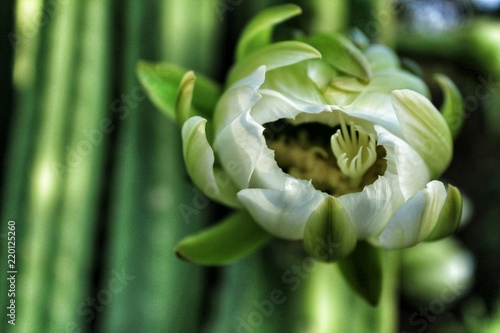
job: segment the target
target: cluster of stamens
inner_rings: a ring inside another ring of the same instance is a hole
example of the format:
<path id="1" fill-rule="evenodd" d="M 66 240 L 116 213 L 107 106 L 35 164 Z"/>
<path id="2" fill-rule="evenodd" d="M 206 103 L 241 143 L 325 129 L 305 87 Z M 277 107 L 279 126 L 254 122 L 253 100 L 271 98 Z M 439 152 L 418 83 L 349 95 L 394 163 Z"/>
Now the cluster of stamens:
<path id="1" fill-rule="evenodd" d="M 281 119 L 279 124 L 273 123 L 265 124 L 266 143 L 270 149 L 274 150 L 276 162 L 281 169 L 292 176 L 300 179 L 311 180 L 315 188 L 335 196 L 361 191 L 364 186 L 371 184 L 381 175 L 385 172 L 387 165 L 385 158 L 386 152 L 382 146 L 377 146 L 376 135 L 368 132 L 361 126 L 352 122 L 346 123 L 340 115 L 340 123 L 333 134 L 330 126 L 319 123 L 305 123 L 295 126 Z M 272 130 L 277 128 L 281 130 Z"/>
<path id="2" fill-rule="evenodd" d="M 375 136 L 366 132 L 361 126 L 354 125 L 352 122 L 347 125 L 341 116 L 340 123 L 341 128 L 331 137 L 331 148 L 337 160 L 337 164 L 341 171 L 349 177 L 352 186 L 358 186 L 367 170 L 372 166 L 377 159 L 376 144 Z"/>

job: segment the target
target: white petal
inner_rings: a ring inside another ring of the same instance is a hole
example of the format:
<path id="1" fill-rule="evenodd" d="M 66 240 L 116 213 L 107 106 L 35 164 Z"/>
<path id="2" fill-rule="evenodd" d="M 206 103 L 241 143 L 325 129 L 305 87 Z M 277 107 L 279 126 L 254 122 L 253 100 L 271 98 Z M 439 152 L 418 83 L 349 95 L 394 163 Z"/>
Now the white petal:
<path id="1" fill-rule="evenodd" d="M 430 172 L 422 157 L 407 143 L 403 140 L 394 135 L 381 126 L 375 125 L 375 129 L 377 133 L 379 145 L 383 145 L 386 150 L 387 154 L 386 158 L 390 172 L 397 174 L 399 182 L 399 186 L 403 194 L 406 201 L 418 191 L 424 187 L 430 179 Z"/>
<path id="2" fill-rule="evenodd" d="M 399 208 L 387 226 L 375 241 L 382 247 L 395 249 L 400 248 L 410 247 L 427 238 L 435 227 L 447 195 L 446 189 L 442 183 L 438 181 L 433 181 L 428 183 L 426 188 L 419 191 Z"/>
<path id="3" fill-rule="evenodd" d="M 281 119 L 293 119 L 298 115 L 302 113 L 316 114 L 330 108 L 330 106 L 322 104 L 303 105 L 299 106 L 292 100 L 280 93 L 274 90 L 264 89 L 260 89 L 260 93 L 262 97 L 252 109 L 251 114 L 254 119 L 260 124 L 263 124 Z"/>
<path id="4" fill-rule="evenodd" d="M 257 102 L 261 97 L 258 91 L 259 88 L 265 80 L 266 70 L 266 66 L 261 66 L 251 74 L 238 81 L 233 84 L 224 92 L 216 106 L 214 115 L 215 133 L 219 132 L 237 117 L 244 113 L 248 112 Z"/>
<path id="5" fill-rule="evenodd" d="M 253 119 L 249 113 L 244 113 L 234 120 L 228 125 L 218 134 L 214 143 L 214 147 L 223 166 L 228 169 L 229 164 L 234 171 L 231 175 L 234 182 L 239 188 L 246 188 L 250 186 L 269 187 L 282 187 L 287 176 L 283 172 L 278 166 L 274 158 L 274 152 L 267 147 L 263 134 L 264 128 Z M 252 177 L 257 168 L 257 174 L 252 180 Z M 269 184 L 265 183 L 269 180 Z"/>
<path id="6" fill-rule="evenodd" d="M 240 205 L 236 197 L 237 190 L 226 172 L 214 168 L 215 157 L 212 148 L 207 140 L 206 135 L 205 128 L 207 120 L 198 116 L 187 119 L 182 128 L 183 153 L 188 173 L 197 187 L 210 198 L 233 207 L 239 207 Z"/>
<path id="7" fill-rule="evenodd" d="M 387 169 L 384 175 L 379 177 L 374 183 L 368 186 L 361 192 L 344 195 L 338 198 L 350 217 L 357 231 L 358 238 L 363 239 L 369 238 L 380 233 L 400 206 L 418 191 L 424 188 L 429 179 L 429 171 L 422 158 L 404 141 L 376 124 L 374 127 L 378 137 L 378 144 L 383 145 L 386 150 Z"/>
<path id="8" fill-rule="evenodd" d="M 310 215 L 328 194 L 315 190 L 311 183 L 306 181 L 288 178 L 284 189 L 247 189 L 243 190 L 238 193 L 238 198 L 243 205 L 249 212 L 252 217 L 266 230 L 270 233 L 278 237 L 293 240 L 302 239 L 306 222 Z"/>
<path id="9" fill-rule="evenodd" d="M 266 75 L 266 79 L 261 89 L 275 90 L 290 100 L 301 109 L 304 109 L 312 105 L 324 105 L 328 104 L 324 98 L 323 93 L 309 76 L 307 62 L 303 62 L 294 65 L 276 69 L 269 71 Z"/>
<path id="10" fill-rule="evenodd" d="M 399 121 L 393 106 L 391 92 L 396 89 L 411 89 L 424 95 L 428 95 L 428 89 L 424 82 L 418 77 L 404 71 L 403 70 L 382 70 L 375 72 L 369 84 L 351 78 L 334 80 L 331 87 L 324 93 L 328 104 L 340 105 L 346 112 L 356 114 L 356 116 L 386 127 L 388 123 L 392 132 L 394 128 L 399 128 Z"/>
<path id="11" fill-rule="evenodd" d="M 399 188 L 397 175 L 387 172 L 384 176 L 379 177 L 373 184 L 366 186 L 362 192 L 347 194 L 336 198 L 343 206 L 350 218 L 356 230 L 358 239 L 365 239 L 377 234 L 382 230 L 395 212 L 405 200 Z"/>

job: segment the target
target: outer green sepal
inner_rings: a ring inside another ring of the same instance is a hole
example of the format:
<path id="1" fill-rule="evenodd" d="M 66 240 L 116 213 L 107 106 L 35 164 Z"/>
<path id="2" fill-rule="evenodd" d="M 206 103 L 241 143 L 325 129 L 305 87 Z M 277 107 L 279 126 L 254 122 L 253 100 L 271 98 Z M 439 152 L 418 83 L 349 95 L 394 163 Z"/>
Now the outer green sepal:
<path id="1" fill-rule="evenodd" d="M 271 239 L 270 235 L 258 226 L 248 214 L 244 211 L 238 211 L 215 225 L 202 231 L 197 234 L 189 236 L 178 243 L 175 249 L 177 256 L 182 259 L 194 263 L 204 265 L 226 265 L 236 261 L 252 253 Z"/>
<path id="2" fill-rule="evenodd" d="M 382 265 L 380 255 L 380 250 L 365 242 L 359 242 L 357 245 L 355 250 L 347 258 L 343 259 L 338 262 L 339 268 L 348 284 L 361 296 L 369 303 L 374 306 L 378 305 L 382 291 Z"/>
<path id="3" fill-rule="evenodd" d="M 355 230 L 345 210 L 339 202 L 333 196 L 329 196 L 320 203 L 307 220 L 304 233 L 304 246 L 306 251 L 317 260 L 325 262 L 331 262 L 345 257 L 351 253 L 355 248 L 357 239 Z"/>
<path id="4" fill-rule="evenodd" d="M 452 234 L 458 227 L 460 223 L 462 212 L 463 203 L 462 202 L 462 198 L 459 190 L 455 187 L 449 184 L 448 186 L 447 196 L 442 209 L 438 218 L 437 224 L 429 236 L 426 240 L 431 241 L 443 238 L 448 236 Z"/>
<path id="5" fill-rule="evenodd" d="M 292 4 L 287 4 L 270 8 L 261 12 L 248 23 L 244 29 L 238 43 L 236 50 L 236 60 L 242 59 L 243 57 L 260 48 L 271 43 L 272 33 L 274 26 L 292 17 L 299 15 L 302 11 L 299 6 Z"/>
<path id="6" fill-rule="evenodd" d="M 404 136 L 406 140 L 423 158 L 431 173 L 431 178 L 438 178 L 447 167 L 451 161 L 453 151 L 452 146 L 452 137 L 449 127 L 440 113 L 426 97 L 414 91 L 405 89 L 392 91 L 392 102 Z"/>
<path id="7" fill-rule="evenodd" d="M 372 75 L 370 64 L 364 54 L 347 38 L 341 35 L 327 34 L 316 34 L 311 37 L 306 39 L 305 42 L 316 48 L 322 55 L 324 60 L 335 68 L 344 73 L 348 74 L 365 81 L 369 81 Z"/>
<path id="8" fill-rule="evenodd" d="M 265 65 L 267 71 L 277 68 L 294 64 L 304 60 L 316 58 L 321 58 L 321 53 L 310 45 L 297 41 L 284 41 L 271 44 L 252 53 L 251 56 L 246 57 L 236 63 L 229 73 L 227 81 L 227 86 L 249 75 L 262 65 Z"/>
<path id="9" fill-rule="evenodd" d="M 444 101 L 442 106 L 440 110 L 442 115 L 449 127 L 454 139 L 458 135 L 462 127 L 464 118 L 464 105 L 462 97 L 458 89 L 452 80 L 445 76 L 446 75 L 438 74 L 433 77 L 443 90 L 444 94 Z"/>
<path id="10" fill-rule="evenodd" d="M 140 82 L 145 89 L 152 102 L 172 120 L 177 120 L 176 109 L 176 102 L 180 84 L 184 75 L 188 70 L 173 64 L 165 63 L 152 63 L 140 61 L 137 66 L 136 71 Z M 209 119 L 212 117 L 214 108 L 222 92 L 221 87 L 210 79 L 198 73 L 196 76 L 196 85 L 193 90 L 192 103 L 189 114 L 197 114 Z"/>

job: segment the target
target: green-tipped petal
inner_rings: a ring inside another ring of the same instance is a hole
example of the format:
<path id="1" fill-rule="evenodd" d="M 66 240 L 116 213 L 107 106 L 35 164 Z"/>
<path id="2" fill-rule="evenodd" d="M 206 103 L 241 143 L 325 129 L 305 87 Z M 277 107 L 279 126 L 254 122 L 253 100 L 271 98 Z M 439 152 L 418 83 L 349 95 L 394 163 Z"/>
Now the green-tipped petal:
<path id="1" fill-rule="evenodd" d="M 196 78 L 193 71 L 189 71 L 182 77 L 176 101 L 176 109 L 177 121 L 181 127 L 190 116 L 190 110 L 192 101 L 193 91 L 195 83 Z"/>
<path id="2" fill-rule="evenodd" d="M 426 189 L 419 191 L 399 208 L 386 227 L 378 237 L 378 242 L 375 240 L 374 242 L 385 248 L 396 249 L 404 248 L 412 246 L 428 238 L 436 225 L 444 204 L 447 194 L 444 185 L 438 181 L 432 181 L 426 185 Z"/>
<path id="3" fill-rule="evenodd" d="M 176 120 L 176 113 L 175 109 L 179 86 L 183 77 L 187 70 L 174 64 L 164 63 L 151 63 L 143 61 L 138 63 L 136 70 L 139 80 L 153 103 L 171 119 Z M 189 112 L 192 114 L 202 115 L 207 118 L 211 118 L 215 105 L 221 94 L 221 89 L 219 85 L 203 75 L 197 74 L 196 85 L 193 92 L 191 111 Z"/>
<path id="4" fill-rule="evenodd" d="M 183 153 L 187 170 L 194 184 L 205 194 L 212 199 L 233 207 L 239 207 L 241 206 L 237 200 L 236 195 L 237 190 L 231 180 L 228 174 L 214 168 L 215 155 L 212 148 L 207 140 L 205 127 L 207 122 L 203 117 L 196 116 L 187 120 L 184 124 L 182 130 Z"/>
<path id="5" fill-rule="evenodd" d="M 348 74 L 365 81 L 369 81 L 372 74 L 369 63 L 365 56 L 349 39 L 341 35 L 327 34 L 317 34 L 305 40 L 306 42 L 314 47 L 321 52 L 325 61 L 343 73 Z"/>
<path id="6" fill-rule="evenodd" d="M 394 90 L 393 95 L 392 102 L 404 136 L 406 140 L 423 158 L 430 170 L 432 178 L 438 178 L 449 164 L 452 157 L 452 138 L 450 130 L 446 122 L 439 112 L 425 96 L 411 90 Z"/>
<path id="7" fill-rule="evenodd" d="M 270 8 L 261 12 L 248 23 L 244 29 L 238 43 L 236 50 L 236 59 L 238 60 L 258 49 L 266 45 L 270 44 L 272 36 L 272 32 L 275 25 L 287 20 L 292 17 L 299 15 L 302 11 L 299 6 L 292 4 L 287 4 Z"/>
<path id="8" fill-rule="evenodd" d="M 315 113 L 317 109 L 324 109 L 328 108 L 322 92 L 315 83 L 309 77 L 309 67 L 311 60 L 273 70 L 266 73 L 266 80 L 262 85 L 260 90 L 266 90 L 273 91 L 274 94 L 280 94 L 284 96 L 299 108 L 308 113 Z M 317 59 L 312 59 L 315 60 L 322 61 Z"/>
<path id="9" fill-rule="evenodd" d="M 435 240 L 451 235 L 458 227 L 460 224 L 462 212 L 462 198 L 459 190 L 455 187 L 451 185 L 448 185 L 447 197 L 444 204 L 438 219 L 436 226 L 430 235 L 427 239 L 428 241 Z"/>
<path id="10" fill-rule="evenodd" d="M 440 110 L 442 115 L 449 127 L 454 139 L 458 134 L 462 128 L 464 117 L 464 105 L 462 97 L 458 89 L 454 83 L 446 76 L 441 74 L 437 74 L 434 78 L 443 90 L 444 94 L 444 101 L 442 106 Z"/>
<path id="11" fill-rule="evenodd" d="M 409 73 L 399 70 L 389 69 L 375 71 L 368 85 L 352 77 L 335 79 L 325 93 L 328 103 L 336 105 L 341 105 L 344 110 L 359 117 L 381 125 L 385 127 L 399 136 L 401 132 L 398 119 L 392 105 L 391 92 L 397 89 L 410 89 L 425 95 L 429 95 L 428 89 L 424 82 L 419 78 Z"/>
<path id="12" fill-rule="evenodd" d="M 315 190 L 311 183 L 289 177 L 285 185 L 282 190 L 272 189 L 246 189 L 242 190 L 237 194 L 240 201 L 254 219 L 258 223 L 271 234 L 280 238 L 292 240 L 298 240 L 304 238 L 304 229 L 307 220 L 312 213 L 324 198 L 326 194 L 319 191 Z"/>
<path id="13" fill-rule="evenodd" d="M 317 260 L 327 262 L 334 261 L 347 256 L 354 250 L 357 241 L 356 232 L 352 224 L 348 215 L 339 201 L 334 196 L 328 196 L 323 201 L 312 213 L 307 220 L 304 232 L 304 246 L 306 251 Z"/>
<path id="14" fill-rule="evenodd" d="M 195 235 L 189 236 L 181 241 L 176 247 L 175 252 L 181 259 L 198 264 L 205 265 L 226 265 L 236 261 L 252 253 L 270 240 L 271 236 L 259 227 L 245 211 L 240 211 L 231 215 L 217 224 Z"/>
<path id="15" fill-rule="evenodd" d="M 339 268 L 347 283 L 361 296 L 369 303 L 373 306 L 376 306 L 379 302 L 382 291 L 382 264 L 380 256 L 380 250 L 372 246 L 365 242 L 360 242 L 357 245 L 355 250 L 346 258 L 339 261 Z"/>
<path id="16" fill-rule="evenodd" d="M 310 45 L 296 41 L 284 41 L 271 44 L 252 53 L 250 57 L 246 57 L 237 62 L 230 72 L 227 81 L 229 85 L 241 79 L 250 74 L 262 65 L 265 65 L 268 71 L 277 68 L 294 64 L 304 60 L 316 58 L 321 58 L 321 53 Z"/>

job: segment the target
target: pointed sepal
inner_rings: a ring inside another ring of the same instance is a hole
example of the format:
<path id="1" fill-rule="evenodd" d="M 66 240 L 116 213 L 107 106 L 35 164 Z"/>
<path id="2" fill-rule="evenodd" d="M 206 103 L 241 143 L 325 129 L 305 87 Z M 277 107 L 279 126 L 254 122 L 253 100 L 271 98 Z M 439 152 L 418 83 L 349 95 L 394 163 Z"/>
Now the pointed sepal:
<path id="1" fill-rule="evenodd" d="M 273 27 L 278 24 L 302 13 L 302 9 L 298 6 L 293 4 L 287 4 L 270 8 L 261 12 L 250 21 L 243 30 L 236 49 L 236 60 L 240 60 L 247 55 L 258 49 L 271 43 Z"/>
<path id="2" fill-rule="evenodd" d="M 201 265 L 209 265 L 213 266 L 230 264 L 252 253 L 265 244 L 271 239 L 271 236 L 260 227 L 250 216 L 246 211 L 241 210 L 231 215 L 215 225 L 204 230 L 196 234 L 187 237 L 177 244 L 175 250 L 178 257 L 184 260 Z"/>
<path id="3" fill-rule="evenodd" d="M 445 76 L 446 75 L 438 74 L 434 78 L 443 90 L 444 96 L 444 101 L 442 105 L 440 110 L 442 115 L 449 127 L 454 139 L 458 135 L 462 127 L 464 118 L 464 103 L 461 95 L 458 89 L 452 80 Z"/>
<path id="4" fill-rule="evenodd" d="M 249 75 L 263 65 L 265 65 L 267 71 L 278 68 L 290 65 L 309 59 L 321 58 L 321 53 L 310 45 L 297 41 L 284 41 L 271 44 L 252 53 L 250 57 L 247 57 L 237 62 L 228 75 L 227 86 Z"/>
<path id="5" fill-rule="evenodd" d="M 322 59 L 338 70 L 342 72 L 353 76 L 364 81 L 369 81 L 372 75 L 370 64 L 364 54 L 347 38 L 339 34 L 316 34 L 304 41 L 317 49 L 322 55 Z"/>
<path id="6" fill-rule="evenodd" d="M 309 254 L 319 261 L 328 262 L 334 261 L 345 257 L 351 253 L 355 248 L 357 239 L 355 230 L 346 211 L 338 200 L 332 196 L 328 196 L 320 203 L 307 220 L 304 232 L 304 248 Z"/>
<path id="7" fill-rule="evenodd" d="M 447 196 L 442 209 L 439 215 L 436 225 L 429 236 L 426 240 L 429 241 L 440 239 L 448 236 L 452 234 L 458 227 L 460 223 L 462 214 L 462 198 L 459 190 L 455 187 L 451 185 L 448 185 Z"/>
<path id="8" fill-rule="evenodd" d="M 178 98 L 179 88 L 184 76 L 188 70 L 176 65 L 168 63 L 152 63 L 144 61 L 140 61 L 137 66 L 136 71 L 140 82 L 145 89 L 152 102 L 168 117 L 173 120 L 177 121 L 176 107 Z M 192 104 L 189 110 L 189 115 L 200 115 L 209 119 L 211 118 L 216 104 L 222 92 L 221 87 L 210 79 L 198 73 L 196 75 L 196 84 L 193 88 L 192 93 Z"/>

